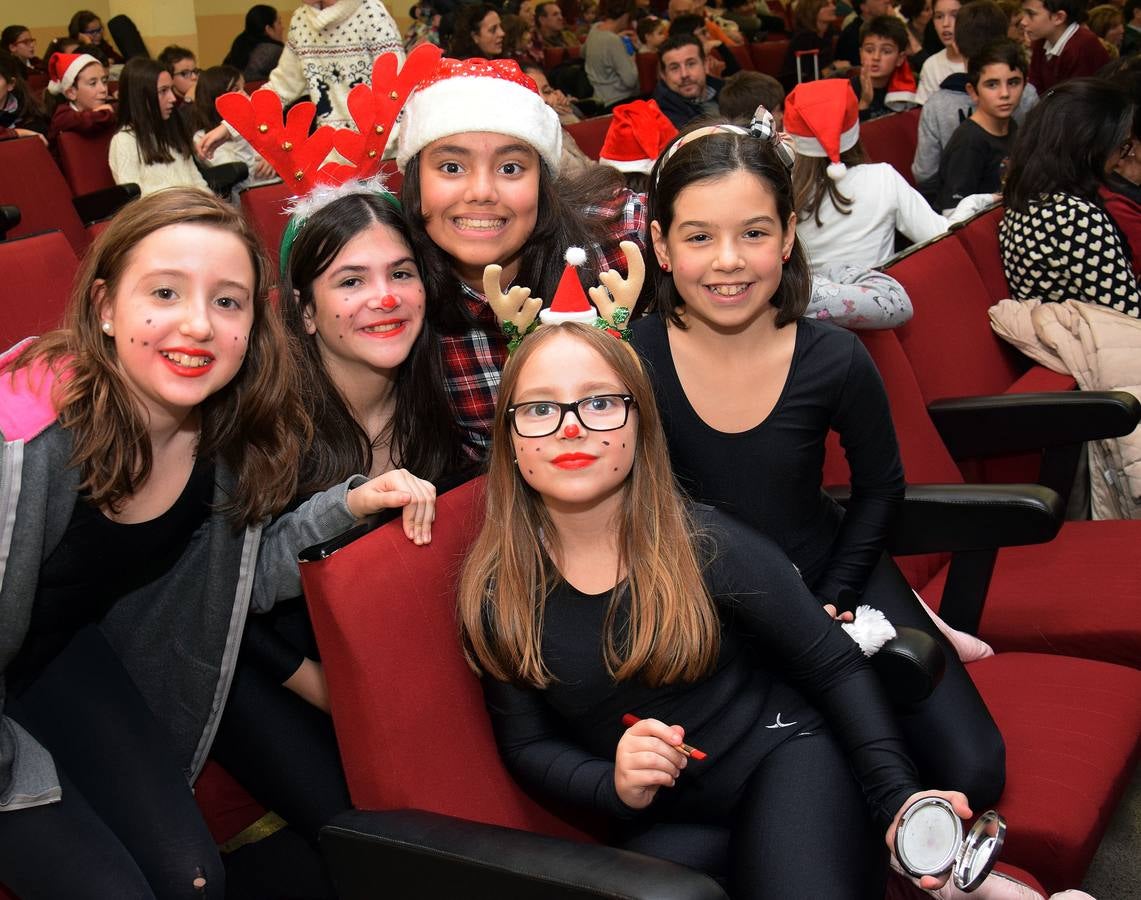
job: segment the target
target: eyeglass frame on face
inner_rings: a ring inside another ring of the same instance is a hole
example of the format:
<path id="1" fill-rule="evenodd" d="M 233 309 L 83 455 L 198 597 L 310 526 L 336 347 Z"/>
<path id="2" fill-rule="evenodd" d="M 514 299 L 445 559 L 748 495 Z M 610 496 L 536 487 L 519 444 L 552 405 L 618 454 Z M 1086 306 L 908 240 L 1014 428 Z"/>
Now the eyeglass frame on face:
<path id="1" fill-rule="evenodd" d="M 202 71 L 199 67 L 185 70 L 172 72 L 172 77 L 192 78 L 197 79 L 200 75 Z"/>
<path id="2" fill-rule="evenodd" d="M 27 38 L 24 38 L 14 41 L 12 45 L 37 44 L 37 38 L 31 36 Z"/>
<path id="3" fill-rule="evenodd" d="M 511 405 L 506 408 L 506 414 L 515 433 L 521 438 L 535 438 L 546 437 L 556 433 L 562 428 L 567 414 L 573 412 L 577 421 L 588 431 L 599 432 L 617 431 L 628 424 L 630 409 L 638 404 L 632 395 L 624 394 L 601 394 L 585 397 L 570 403 L 563 403 L 551 400 L 533 400 Z M 584 420 L 579 408 L 582 404 L 595 400 L 608 398 L 623 401 L 624 411 L 621 423 L 605 428 L 593 427 Z M 518 410 L 533 405 L 547 405 L 560 408 L 556 423 L 550 430 L 539 434 L 524 434 L 519 427 L 517 417 Z"/>
<path id="4" fill-rule="evenodd" d="M 102 34 L 104 30 L 102 26 L 92 29 L 86 29 L 79 32 L 88 36 L 93 36 L 97 34 Z"/>

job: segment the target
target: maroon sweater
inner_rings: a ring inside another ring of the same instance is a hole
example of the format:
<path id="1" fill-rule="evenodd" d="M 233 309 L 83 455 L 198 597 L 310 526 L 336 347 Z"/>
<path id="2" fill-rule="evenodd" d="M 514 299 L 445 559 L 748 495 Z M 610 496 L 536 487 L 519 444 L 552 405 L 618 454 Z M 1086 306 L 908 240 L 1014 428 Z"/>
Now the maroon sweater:
<path id="1" fill-rule="evenodd" d="M 1109 60 L 1108 52 L 1094 33 L 1083 24 L 1071 37 L 1060 54 L 1053 57 L 1046 57 L 1043 39 L 1033 42 L 1028 79 L 1041 95 L 1055 85 L 1068 79 L 1095 75 Z"/>
<path id="2" fill-rule="evenodd" d="M 88 134 L 94 134 L 107 130 L 114 130 L 117 122 L 116 113 L 112 110 L 108 109 L 77 111 L 68 103 L 64 102 L 54 110 L 48 133 L 48 139 L 53 145 L 61 132 L 72 131 Z"/>

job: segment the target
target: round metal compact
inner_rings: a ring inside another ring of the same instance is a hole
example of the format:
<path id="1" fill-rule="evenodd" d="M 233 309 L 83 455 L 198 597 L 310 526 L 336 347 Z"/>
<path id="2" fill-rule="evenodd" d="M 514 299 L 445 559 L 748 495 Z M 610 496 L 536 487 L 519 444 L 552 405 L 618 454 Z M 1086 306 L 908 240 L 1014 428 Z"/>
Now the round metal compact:
<path id="1" fill-rule="evenodd" d="M 905 871 L 916 877 L 927 875 L 937 876 L 950 870 L 954 885 L 965 892 L 974 891 L 985 880 L 998 858 L 1005 838 L 1006 824 L 1002 816 L 992 810 L 981 815 L 964 839 L 962 823 L 949 802 L 939 797 L 926 797 L 916 801 L 903 812 L 895 837 L 896 858 Z"/>

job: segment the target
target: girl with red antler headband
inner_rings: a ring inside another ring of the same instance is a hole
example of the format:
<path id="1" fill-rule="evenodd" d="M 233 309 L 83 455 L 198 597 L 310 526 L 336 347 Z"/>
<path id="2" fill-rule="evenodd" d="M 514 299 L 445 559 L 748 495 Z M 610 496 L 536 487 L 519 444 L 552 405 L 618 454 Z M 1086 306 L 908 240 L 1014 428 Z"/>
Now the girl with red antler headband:
<path id="1" fill-rule="evenodd" d="M 300 171 L 310 190 L 290 222 L 282 247 L 281 311 L 306 369 L 301 398 L 313 417 L 313 435 L 302 463 L 299 513 L 324 503 L 325 492 L 351 486 L 347 499 L 361 491 L 375 508 L 403 506 L 406 535 L 418 544 L 431 541 L 436 480 L 466 464 L 468 458 L 443 388 L 438 340 L 425 323 L 426 296 L 419 262 L 395 198 L 372 183 L 357 180 L 374 172 L 407 82 L 426 58 L 433 65 L 440 51 L 427 47 L 412 54 L 398 77 L 391 57 L 376 63 L 372 85 L 357 88 L 349 103 L 362 128 L 356 133 L 326 130 L 309 139 L 305 128 L 260 117 L 262 100 L 233 95 L 220 104 L 289 179 Z M 300 589 L 295 545 L 268 526 L 259 573 L 259 608 L 280 599 L 270 614 L 251 618 L 215 750 L 216 758 L 267 806 L 279 812 L 315 850 L 319 828 L 350 804 L 328 709 L 324 679 Z M 322 166 L 320 153 L 330 142 L 344 149 L 347 162 Z"/>

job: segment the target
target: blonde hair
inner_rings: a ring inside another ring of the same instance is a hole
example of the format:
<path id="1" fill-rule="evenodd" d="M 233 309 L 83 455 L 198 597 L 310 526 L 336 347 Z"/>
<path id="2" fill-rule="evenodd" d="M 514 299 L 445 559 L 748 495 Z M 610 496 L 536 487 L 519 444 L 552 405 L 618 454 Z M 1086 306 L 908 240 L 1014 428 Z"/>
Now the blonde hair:
<path id="1" fill-rule="evenodd" d="M 504 368 L 495 418 L 487 479 L 486 520 L 464 563 L 459 586 L 458 609 L 461 635 L 469 664 L 478 673 L 543 688 L 552 681 L 541 650 L 546 596 L 560 579 L 547 550 L 558 554 L 558 534 L 539 496 L 522 478 L 514 461 L 511 428 L 506 411 L 522 368 L 553 336 L 569 334 L 589 345 L 614 371 L 637 403 L 635 462 L 626 483 L 618 526 L 619 551 L 629 590 L 628 622 L 621 626 L 617 618 L 625 584 L 615 585 L 603 625 L 603 653 L 608 672 L 617 682 L 636 677 L 651 686 L 696 680 L 711 671 L 719 653 L 720 621 L 702 575 L 695 528 L 674 482 L 666 443 L 649 380 L 629 347 L 602 331 L 586 325 L 543 326 L 525 340 Z"/>

